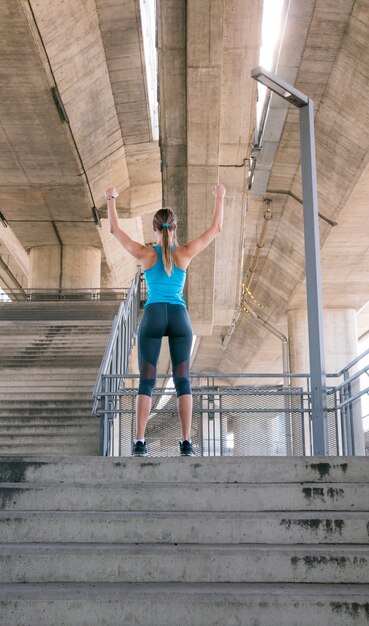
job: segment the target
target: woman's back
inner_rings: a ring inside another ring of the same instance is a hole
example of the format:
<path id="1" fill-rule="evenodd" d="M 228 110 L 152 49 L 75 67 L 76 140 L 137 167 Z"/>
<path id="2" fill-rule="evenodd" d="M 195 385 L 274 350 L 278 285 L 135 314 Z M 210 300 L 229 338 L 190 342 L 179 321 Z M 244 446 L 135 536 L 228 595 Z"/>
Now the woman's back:
<path id="1" fill-rule="evenodd" d="M 186 270 L 180 268 L 175 265 L 175 259 L 173 258 L 172 274 L 169 277 L 165 270 L 162 258 L 162 248 L 158 245 L 153 246 L 157 254 L 157 258 L 155 264 L 144 272 L 148 290 L 148 298 L 145 307 L 152 303 L 165 302 L 171 304 L 179 304 L 186 306 L 183 295 L 183 292 L 186 279 Z M 173 251 L 176 246 L 172 246 Z"/>

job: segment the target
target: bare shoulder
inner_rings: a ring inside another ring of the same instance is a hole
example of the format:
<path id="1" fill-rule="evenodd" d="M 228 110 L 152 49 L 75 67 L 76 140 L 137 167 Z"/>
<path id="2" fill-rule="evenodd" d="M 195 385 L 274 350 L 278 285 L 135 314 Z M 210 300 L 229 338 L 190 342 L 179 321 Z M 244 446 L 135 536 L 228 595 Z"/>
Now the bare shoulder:
<path id="1" fill-rule="evenodd" d="M 154 266 L 157 260 L 158 256 L 156 251 L 153 246 L 149 245 L 146 245 L 145 248 L 144 252 L 142 256 L 142 266 L 144 270 L 147 270 Z"/>
<path id="2" fill-rule="evenodd" d="M 189 264 L 190 264 L 191 258 L 188 253 L 186 246 L 177 246 L 173 251 L 173 256 L 174 264 L 179 268 L 185 270 L 187 269 Z"/>

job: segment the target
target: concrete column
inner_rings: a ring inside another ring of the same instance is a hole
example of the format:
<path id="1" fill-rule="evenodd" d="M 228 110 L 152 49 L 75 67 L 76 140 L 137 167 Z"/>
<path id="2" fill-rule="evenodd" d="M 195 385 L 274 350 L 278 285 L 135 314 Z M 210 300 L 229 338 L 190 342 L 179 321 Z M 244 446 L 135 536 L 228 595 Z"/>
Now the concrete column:
<path id="1" fill-rule="evenodd" d="M 358 355 L 356 311 L 351 308 L 325 308 L 324 313 L 324 329 L 326 360 L 326 373 L 334 373 L 339 371 Z M 306 309 L 295 309 L 288 312 L 288 329 L 291 371 L 297 373 L 310 372 L 309 358 L 307 314 Z M 352 415 L 353 420 L 355 452 L 358 456 L 364 454 L 364 439 L 361 410 L 361 403 L 357 402 Z M 327 381 L 329 386 L 336 384 L 337 380 L 332 379 Z"/>
<path id="2" fill-rule="evenodd" d="M 58 246 L 39 246 L 35 247 L 30 250 L 30 265 L 29 288 L 34 289 L 96 289 L 100 288 L 101 254 L 100 249 L 89 246 L 75 246 L 67 245 L 62 247 Z"/>
<path id="3" fill-rule="evenodd" d="M 30 249 L 30 268 L 28 286 L 31 289 L 56 289 L 60 288 L 61 274 L 61 248 L 58 246 L 38 246 Z"/>

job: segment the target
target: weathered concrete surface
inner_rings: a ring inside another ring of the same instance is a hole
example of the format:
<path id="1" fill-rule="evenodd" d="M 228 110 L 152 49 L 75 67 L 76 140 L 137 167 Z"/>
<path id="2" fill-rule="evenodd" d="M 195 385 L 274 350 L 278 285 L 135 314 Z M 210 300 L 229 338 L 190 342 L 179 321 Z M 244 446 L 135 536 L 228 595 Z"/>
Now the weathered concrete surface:
<path id="1" fill-rule="evenodd" d="M 84 0 L 77 5 L 69 1 L 53 7 L 37 1 L 29 3 L 17 2 L 4 2 L 1 9 L 3 98 L 0 113 L 2 129 L 2 180 L 0 188 L 1 209 L 22 246 L 21 253 L 39 245 L 61 246 L 79 244 L 102 247 L 91 209 L 94 203 L 98 208 L 104 205 L 103 191 L 108 184 L 115 184 L 121 193 L 118 204 L 126 218 L 159 208 L 161 201 L 161 188 L 158 144 L 152 141 L 147 100 L 139 10 L 139 4 L 133 0 L 119 4 L 108 1 Z M 50 89 L 56 84 L 69 119 L 68 124 L 59 117 Z M 103 256 L 102 286 L 115 286 Z M 26 285 L 27 275 L 23 280 L 19 266 L 12 261 L 9 268 L 22 285 Z M 8 273 L 2 267 L 3 286 L 14 286 Z M 124 284 L 128 284 L 133 276 L 125 276 Z M 4 255 L 10 250 L 1 248 Z M 23 46 L 17 45 L 20 37 Z"/>
<path id="2" fill-rule="evenodd" d="M 348 496 L 341 511 L 333 511 L 329 492 L 358 491 L 364 509 L 369 499 L 362 496 L 368 485 L 367 460 L 362 458 L 296 459 L 198 458 L 154 459 L 2 457 L 0 467 L 2 481 L 0 523 L 2 542 L 0 546 L 0 598 L 7 625 L 100 624 L 108 619 L 109 623 L 173 625 L 173 613 L 189 626 L 242 623 L 269 625 L 276 619 L 289 626 L 366 624 L 368 616 L 367 584 L 369 579 L 368 511 L 355 512 L 347 510 L 355 497 Z M 314 501 L 320 510 L 310 509 Z M 355 481 L 365 476 L 363 485 Z M 33 497 L 33 510 L 27 510 Z M 83 482 L 75 484 L 76 475 Z"/>
<path id="3" fill-rule="evenodd" d="M 266 546 L 254 544 L 233 546 L 225 544 L 211 545 L 188 544 L 181 546 L 162 544 L 131 545 L 127 544 L 58 544 L 23 544 L 0 544 L 0 581 L 8 584 L 17 583 L 83 583 L 87 579 L 92 583 L 98 583 L 102 580 L 108 583 L 181 583 L 184 579 L 189 583 L 205 582 L 210 583 L 313 583 L 331 583 L 359 584 L 369 576 L 369 546 L 285 546 Z"/>
<path id="4" fill-rule="evenodd" d="M 0 482 L 35 483 L 62 480 L 66 482 L 73 482 L 77 474 L 81 482 L 88 483 L 119 482 L 123 484 L 135 482 L 165 482 L 169 474 L 172 481 L 190 483 L 194 482 L 251 483 L 265 484 L 279 482 L 290 482 L 291 475 L 297 483 L 305 482 L 314 483 L 358 483 L 367 481 L 368 460 L 356 457 L 324 457 L 314 458 L 292 457 L 254 457 L 249 461 L 235 457 L 216 457 L 217 470 L 214 474 L 214 459 L 206 457 L 193 459 L 175 458 L 166 458 L 164 464 L 161 458 L 97 458 L 85 457 L 71 458 L 63 456 L 51 457 L 47 455 L 35 457 L 26 455 L 18 456 L 11 455 L 3 458 L 0 467 Z"/>
<path id="5" fill-rule="evenodd" d="M 301 59 L 296 70 L 296 87 L 314 99 L 315 109 L 319 210 L 327 217 L 338 222 L 333 228 L 323 219 L 319 220 L 322 250 L 323 304 L 327 307 L 354 307 L 358 312 L 367 302 L 368 263 L 367 256 L 368 221 L 366 217 L 368 141 L 367 124 L 367 58 L 369 54 L 366 17 L 368 13 L 366 3 L 351 0 L 333 4 L 292 2 L 280 60 L 280 73 L 287 78 L 297 58 Z M 299 132 L 297 111 L 291 108 L 288 113 L 271 171 L 268 187 L 272 201 L 273 218 L 270 223 L 265 245 L 261 252 L 252 286 L 253 294 L 262 309 L 248 300 L 249 306 L 280 331 L 287 335 L 286 312 L 291 308 L 306 306 L 304 275 L 304 244 L 301 203 L 284 194 L 290 191 L 301 199 L 301 183 L 299 171 Z M 221 337 L 202 338 L 195 365 L 199 371 L 208 370 L 210 362 L 216 371 L 282 371 L 281 343 L 252 318 L 242 314 L 226 350 L 221 351 Z M 244 271 L 246 276 L 262 222 L 262 199 L 249 196 L 246 230 Z M 368 328 L 364 321 L 361 334 Z M 273 129 L 266 127 L 270 138 Z M 305 38 L 305 45 L 301 47 L 301 38 Z"/>
<path id="6" fill-rule="evenodd" d="M 154 626 L 173 626 L 173 613 L 183 626 L 221 626 L 232 623 L 247 623 L 268 626 L 276 621 L 289 626 L 295 626 L 297 611 L 299 616 L 299 626 L 346 626 L 350 623 L 366 625 L 368 609 L 366 585 L 356 587 L 349 585 L 326 585 L 320 594 L 318 584 L 299 585 L 237 584 L 230 589 L 229 584 L 189 584 L 185 586 L 176 584 L 119 584 L 115 585 L 99 583 L 74 585 L 66 584 L 41 585 L 5 585 L 0 587 L 4 615 L 8 626 L 49 626 L 51 619 L 54 626 L 79 626 L 83 625 L 98 626 L 106 620 L 110 626 L 121 626 L 122 622 Z"/>
<path id="7" fill-rule="evenodd" d="M 314 483 L 305 482 L 301 485 L 291 484 L 264 484 L 262 491 L 259 485 L 233 484 L 216 484 L 201 482 L 194 491 L 192 483 L 187 484 L 182 481 L 172 482 L 163 488 L 162 484 L 133 483 L 124 485 L 120 483 L 87 485 L 78 480 L 66 485 L 50 482 L 46 485 L 41 486 L 6 482 L 0 485 L 0 508 L 10 511 L 58 510 L 73 511 L 84 511 L 89 508 L 95 511 L 131 511 L 134 502 L 134 511 L 182 511 L 184 501 L 191 501 L 191 511 L 234 512 L 249 511 L 320 511 L 326 508 L 335 513 L 349 510 L 353 512 L 367 511 L 369 496 L 369 485 L 365 483 L 346 484 L 340 482 L 317 487 Z M 24 430 L 24 437 L 28 436 L 32 430 L 26 426 Z M 6 431 L 0 427 L 0 433 Z"/>
<path id="8" fill-rule="evenodd" d="M 22 322 L 7 320 L 7 316 L 16 316 L 18 303 L 0 305 L 0 366 L 1 370 L 0 391 L 0 449 L 3 454 L 41 453 L 56 454 L 86 454 L 97 455 L 99 451 L 99 419 L 91 414 L 93 388 L 109 335 L 113 319 L 120 303 L 88 302 L 64 302 L 56 304 L 31 302 L 19 303 Z M 54 318 L 56 310 L 62 321 Z M 27 310 L 28 320 L 21 312 Z"/>

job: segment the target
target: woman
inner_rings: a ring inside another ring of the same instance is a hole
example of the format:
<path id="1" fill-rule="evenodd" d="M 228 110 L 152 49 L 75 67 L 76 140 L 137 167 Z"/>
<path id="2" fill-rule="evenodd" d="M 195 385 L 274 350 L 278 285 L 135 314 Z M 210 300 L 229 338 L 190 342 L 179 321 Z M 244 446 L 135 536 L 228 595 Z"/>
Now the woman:
<path id="1" fill-rule="evenodd" d="M 138 333 L 138 348 L 140 379 L 136 405 L 136 436 L 132 451 L 132 456 L 147 456 L 147 448 L 145 440 L 145 429 L 151 409 L 151 398 L 156 379 L 156 370 L 163 336 L 168 336 L 173 373 L 173 378 L 176 390 L 178 411 L 182 430 L 182 438 L 180 442 L 180 456 L 194 456 L 190 433 L 192 417 L 192 397 L 189 372 L 192 341 L 192 328 L 183 294 L 187 268 L 193 258 L 209 245 L 222 228 L 224 205 L 225 187 L 218 184 L 214 187 L 215 205 L 211 226 L 202 235 L 183 246 L 178 246 L 176 238 L 177 221 L 174 212 L 165 208 L 156 212 L 153 221 L 153 229 L 158 244 L 152 247 L 148 247 L 131 239 L 119 226 L 115 200 L 118 195 L 114 187 L 109 187 L 106 192 L 110 230 L 127 251 L 135 257 L 143 268 L 148 289 L 148 295 Z"/>

